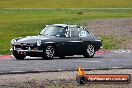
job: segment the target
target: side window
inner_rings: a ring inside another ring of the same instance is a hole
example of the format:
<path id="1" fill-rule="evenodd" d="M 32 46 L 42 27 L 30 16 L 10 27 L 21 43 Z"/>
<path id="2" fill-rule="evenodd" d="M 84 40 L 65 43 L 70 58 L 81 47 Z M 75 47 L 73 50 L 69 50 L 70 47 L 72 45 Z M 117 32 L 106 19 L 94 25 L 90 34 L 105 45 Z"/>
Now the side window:
<path id="1" fill-rule="evenodd" d="M 77 27 L 69 27 L 70 31 L 70 36 L 73 37 L 79 37 L 79 32 Z"/>
<path id="2" fill-rule="evenodd" d="M 56 27 L 56 30 L 54 30 L 55 35 L 57 35 L 61 37 L 65 37 L 65 32 L 66 28 L 62 27 L 58 27 L 60 26 Z"/>
<path id="3" fill-rule="evenodd" d="M 83 28 L 79 28 L 79 37 L 84 37 L 89 36 L 90 38 L 91 34 Z"/>

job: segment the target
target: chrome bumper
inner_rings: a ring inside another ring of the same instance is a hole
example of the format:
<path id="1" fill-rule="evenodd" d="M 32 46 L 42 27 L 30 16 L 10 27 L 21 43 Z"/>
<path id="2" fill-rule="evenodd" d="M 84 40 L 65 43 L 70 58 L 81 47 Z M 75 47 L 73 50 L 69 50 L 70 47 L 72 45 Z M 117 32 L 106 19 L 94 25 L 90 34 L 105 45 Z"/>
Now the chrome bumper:
<path id="1" fill-rule="evenodd" d="M 19 50 L 15 49 L 15 51 L 20 52 L 40 52 L 40 53 L 44 51 L 42 50 Z M 11 51 L 13 51 L 12 47 L 10 50 Z"/>

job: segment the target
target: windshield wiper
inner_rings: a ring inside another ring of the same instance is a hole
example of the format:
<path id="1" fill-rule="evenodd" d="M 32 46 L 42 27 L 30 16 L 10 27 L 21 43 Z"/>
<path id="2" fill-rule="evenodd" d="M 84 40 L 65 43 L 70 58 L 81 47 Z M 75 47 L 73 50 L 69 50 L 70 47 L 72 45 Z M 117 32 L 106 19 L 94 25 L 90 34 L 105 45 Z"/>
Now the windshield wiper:
<path id="1" fill-rule="evenodd" d="M 57 35 L 50 34 L 50 36 L 55 36 Z"/>
<path id="2" fill-rule="evenodd" d="M 43 34 L 39 33 L 39 35 L 46 36 L 57 36 L 57 37 L 61 35 L 57 35 L 49 34 Z"/>
<path id="3" fill-rule="evenodd" d="M 56 34 L 58 35 L 51 35 L 49 36 L 54 36 L 59 37 L 61 35 Z"/>
<path id="4" fill-rule="evenodd" d="M 39 33 L 39 35 L 44 36 L 49 36 L 49 34 L 43 34 Z"/>

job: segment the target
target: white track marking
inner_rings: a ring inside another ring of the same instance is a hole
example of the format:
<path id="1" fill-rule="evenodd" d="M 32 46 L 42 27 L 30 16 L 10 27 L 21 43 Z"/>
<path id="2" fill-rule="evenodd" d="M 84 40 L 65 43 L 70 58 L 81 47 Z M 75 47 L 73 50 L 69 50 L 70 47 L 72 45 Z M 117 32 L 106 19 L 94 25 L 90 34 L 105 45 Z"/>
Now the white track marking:
<path id="1" fill-rule="evenodd" d="M 101 61 L 87 61 L 89 62 L 93 62 L 91 63 L 96 62 L 94 63 L 103 62 Z"/>
<path id="2" fill-rule="evenodd" d="M 132 51 L 132 50 L 114 50 L 116 51 L 112 51 L 110 52 L 119 53 L 131 53 Z"/>
<path id="3" fill-rule="evenodd" d="M 123 67 L 110 67 L 115 69 L 118 68 L 125 68 Z"/>

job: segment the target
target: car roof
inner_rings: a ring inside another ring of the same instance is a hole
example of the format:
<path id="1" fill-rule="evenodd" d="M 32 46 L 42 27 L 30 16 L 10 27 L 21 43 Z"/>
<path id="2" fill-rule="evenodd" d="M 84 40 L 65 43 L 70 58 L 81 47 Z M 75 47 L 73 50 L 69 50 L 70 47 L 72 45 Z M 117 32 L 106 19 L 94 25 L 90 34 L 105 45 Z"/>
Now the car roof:
<path id="1" fill-rule="evenodd" d="M 48 26 L 56 26 L 69 27 L 79 27 L 77 25 L 73 25 L 63 24 L 53 24 L 51 25 L 45 25 Z"/>

